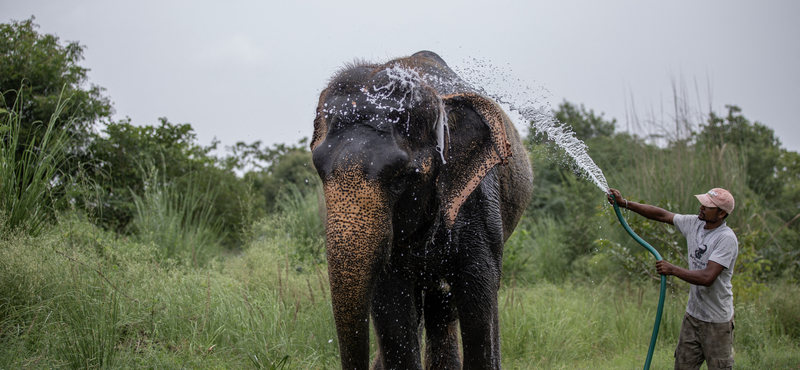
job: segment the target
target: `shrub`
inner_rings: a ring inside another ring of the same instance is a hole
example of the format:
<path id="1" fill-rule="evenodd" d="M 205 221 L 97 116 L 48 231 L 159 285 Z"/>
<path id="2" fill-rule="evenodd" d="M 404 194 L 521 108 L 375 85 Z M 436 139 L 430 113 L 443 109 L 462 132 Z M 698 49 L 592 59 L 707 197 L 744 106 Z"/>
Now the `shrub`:
<path id="1" fill-rule="evenodd" d="M 136 230 L 136 236 L 138 240 L 158 246 L 161 258 L 174 259 L 181 263 L 197 267 L 202 266 L 219 254 L 221 241 L 224 237 L 221 230 L 221 220 L 213 214 L 213 204 L 216 193 L 211 187 L 201 189 L 191 177 L 195 174 L 189 174 L 185 182 L 189 185 L 184 189 L 179 189 L 174 183 L 159 177 L 159 171 L 150 165 L 146 181 L 147 186 L 143 197 L 134 195 L 136 210 L 133 225 Z"/>
<path id="2" fill-rule="evenodd" d="M 65 130 L 58 130 L 60 115 L 69 100 L 60 98 L 53 114 L 42 135 L 23 135 L 24 127 L 39 122 L 23 122 L 21 111 L 24 104 L 23 89 L 21 87 L 12 110 L 0 109 L 0 211 L 3 215 L 0 227 L 0 235 L 22 228 L 31 235 L 38 235 L 54 215 L 54 203 L 58 201 L 53 196 L 54 188 L 62 188 L 70 181 L 58 170 L 67 159 L 69 136 Z M 28 142 L 21 141 L 28 137 Z M 41 137 L 41 141 L 36 140 Z"/>

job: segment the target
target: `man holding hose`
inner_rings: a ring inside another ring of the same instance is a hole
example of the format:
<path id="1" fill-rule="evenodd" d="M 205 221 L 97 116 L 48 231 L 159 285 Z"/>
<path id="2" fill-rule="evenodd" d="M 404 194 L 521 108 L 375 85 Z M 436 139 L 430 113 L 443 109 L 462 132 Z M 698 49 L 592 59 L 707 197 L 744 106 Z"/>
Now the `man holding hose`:
<path id="1" fill-rule="evenodd" d="M 609 189 L 608 201 L 613 205 L 613 194 L 619 207 L 627 208 L 649 219 L 674 225 L 687 239 L 689 270 L 679 267 L 662 260 L 656 263 L 656 271 L 662 275 L 673 275 L 691 284 L 687 307 L 681 327 L 679 340 L 675 353 L 675 369 L 698 369 L 705 360 L 709 369 L 733 369 L 733 345 L 734 312 L 731 280 L 738 251 L 738 240 L 731 228 L 726 225 L 725 219 L 734 209 L 734 198 L 726 189 L 715 188 L 704 194 L 696 195 L 701 204 L 698 215 L 686 215 L 676 214 L 655 206 L 626 201 L 617 189 Z"/>

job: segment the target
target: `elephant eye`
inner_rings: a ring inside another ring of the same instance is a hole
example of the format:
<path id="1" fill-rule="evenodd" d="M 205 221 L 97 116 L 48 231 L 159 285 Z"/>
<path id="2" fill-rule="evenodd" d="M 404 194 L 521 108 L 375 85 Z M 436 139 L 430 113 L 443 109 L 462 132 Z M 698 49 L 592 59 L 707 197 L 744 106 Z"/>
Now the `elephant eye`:
<path id="1" fill-rule="evenodd" d="M 332 115 L 330 119 L 329 128 L 329 133 L 332 133 L 342 129 L 343 127 L 343 122 L 338 115 Z"/>
<path id="2" fill-rule="evenodd" d="M 398 179 L 390 183 L 389 190 L 393 196 L 400 196 L 405 190 L 407 186 L 407 182 L 402 179 Z"/>

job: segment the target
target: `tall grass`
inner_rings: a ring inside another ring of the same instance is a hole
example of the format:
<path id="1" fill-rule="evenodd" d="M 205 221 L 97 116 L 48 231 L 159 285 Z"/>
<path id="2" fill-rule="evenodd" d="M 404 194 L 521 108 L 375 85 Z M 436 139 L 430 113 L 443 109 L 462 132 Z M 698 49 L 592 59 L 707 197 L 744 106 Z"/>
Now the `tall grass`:
<path id="1" fill-rule="evenodd" d="M 59 344 L 64 347 L 58 349 L 61 353 L 67 365 L 73 369 L 109 368 L 113 367 L 117 352 L 117 345 L 121 336 L 121 324 L 119 314 L 118 294 L 113 291 L 109 292 L 90 285 L 86 285 L 70 291 L 59 300 L 61 304 L 58 311 L 60 323 L 63 323 L 61 335 L 63 339 Z"/>
<path id="2" fill-rule="evenodd" d="M 747 177 L 742 158 L 735 148 L 726 146 L 714 148 L 691 146 L 679 143 L 668 148 L 655 150 L 641 146 L 638 151 L 630 153 L 632 160 L 632 166 L 624 168 L 607 168 L 609 182 L 620 188 L 631 200 L 664 204 L 670 207 L 673 212 L 696 213 L 700 206 L 693 195 L 704 193 L 713 187 L 721 187 L 729 190 L 743 201 L 736 203 L 736 212 L 732 213 L 727 222 L 744 226 L 755 205 L 745 200 L 751 198 L 752 193 L 747 186 Z"/>
<path id="3" fill-rule="evenodd" d="M 0 241 L 0 368 L 40 367 L 99 368 L 161 367 L 216 368 L 334 368 L 338 359 L 325 266 L 295 257 L 291 249 L 301 241 L 290 232 L 303 228 L 299 215 L 286 211 L 256 224 L 253 239 L 242 254 L 225 260 L 211 259 L 205 265 L 195 266 L 161 258 L 162 248 L 152 240 L 144 242 L 136 238 L 120 238 L 96 227 L 76 215 L 61 217 L 59 224 L 35 238 L 21 232 Z M 306 201 L 316 203 L 316 194 L 311 194 Z"/>
<path id="4" fill-rule="evenodd" d="M 59 179 L 59 169 L 66 160 L 68 155 L 67 145 L 69 137 L 66 130 L 58 130 L 60 117 L 69 100 L 60 96 L 54 113 L 46 125 L 41 125 L 41 122 L 23 122 L 20 112 L 24 103 L 24 90 L 21 86 L 11 111 L 0 109 L 0 213 L 4 222 L 0 225 L 0 235 L 18 228 L 22 228 L 32 235 L 39 235 L 48 221 L 52 220 L 54 200 L 51 196 L 53 188 L 65 179 Z M 32 127 L 36 130 L 28 135 L 28 142 L 21 142 L 23 126 Z M 35 133 L 44 128 L 44 132 L 39 142 Z"/>
<path id="5" fill-rule="evenodd" d="M 767 217 L 768 210 L 757 200 L 761 197 L 749 188 L 745 160 L 738 148 L 731 146 L 712 147 L 700 145 L 690 145 L 685 141 L 676 141 L 666 148 L 639 147 L 640 151 L 628 154 L 630 167 L 615 169 L 608 174 L 609 181 L 619 187 L 627 199 L 655 205 L 676 213 L 696 214 L 700 207 L 694 195 L 704 193 L 715 186 L 729 189 L 737 200 L 735 209 L 725 221 L 736 232 L 739 242 L 739 252 L 732 282 L 734 289 L 734 299 L 744 303 L 757 300 L 766 289 L 764 277 L 770 267 L 770 262 L 764 258 L 762 249 L 767 239 L 778 226 Z M 647 220 L 633 213 L 625 213 L 627 219 L 635 231 L 659 250 L 666 260 L 686 267 L 686 240 L 669 225 Z M 630 272 L 655 279 L 651 258 L 625 234 L 619 226 L 612 232 L 605 234 L 599 244 L 602 250 L 610 253 Z M 670 277 L 667 281 L 674 286 L 687 287 L 682 281 Z M 614 219 L 611 207 L 606 207 L 603 213 L 610 219 Z M 680 122 L 688 122 L 690 118 L 684 117 Z"/>
<path id="6" fill-rule="evenodd" d="M 552 217 L 543 217 L 533 222 L 523 222 L 523 227 L 518 228 L 507 242 L 504 253 L 503 274 L 505 280 L 514 279 L 531 283 L 540 282 L 561 283 L 570 273 L 570 264 L 568 246 L 564 241 L 563 228 L 558 227 L 557 221 Z"/>
<path id="7" fill-rule="evenodd" d="M 290 183 L 278 197 L 278 204 L 283 216 L 287 218 L 284 222 L 287 234 L 295 242 L 292 249 L 295 257 L 301 260 L 307 260 L 318 263 L 324 260 L 324 203 L 321 185 L 317 182 L 312 191 L 304 193 L 296 186 Z"/>
<path id="8" fill-rule="evenodd" d="M 298 256 L 293 249 L 307 236 L 295 230 L 309 224 L 287 206 L 285 212 L 254 224 L 252 238 L 240 255 L 211 260 L 199 267 L 159 259 L 159 246 L 132 238 L 119 238 L 75 216 L 62 217 L 57 225 L 36 237 L 21 233 L 0 242 L 0 368 L 186 368 L 335 369 L 340 366 L 325 265 Z M 641 367 L 652 327 L 657 290 L 648 284 L 599 278 L 594 284 L 578 282 L 520 284 L 511 277 L 499 294 L 503 366 L 509 369 L 606 369 Z M 780 323 L 790 319 L 794 312 L 782 295 L 797 293 L 795 288 L 765 293 L 763 304 L 737 305 L 737 368 L 776 368 L 788 364 L 795 366 L 800 355 L 797 338 L 789 333 L 795 326 Z M 653 368 L 670 368 L 680 319 L 685 307 L 685 295 L 677 294 L 668 298 Z M 316 203 L 316 194 L 308 194 L 302 202 Z"/>
<path id="9" fill-rule="evenodd" d="M 611 281 L 592 285 L 575 284 L 542 284 L 522 289 L 512 286 L 504 290 L 501 295 L 501 323 L 503 339 L 504 361 L 511 364 L 510 368 L 558 368 L 570 364 L 608 361 L 628 351 L 639 349 L 645 354 L 652 329 L 654 305 L 648 304 L 657 300 L 656 290 L 644 285 L 615 286 Z M 663 345 L 677 337 L 677 327 L 673 324 L 681 322 L 684 300 L 672 297 L 668 303 L 659 344 Z"/>
<path id="10" fill-rule="evenodd" d="M 193 178 L 194 174 L 187 175 L 183 181 L 187 186 L 177 186 L 177 179 L 167 179 L 164 175 L 159 176 L 159 172 L 155 165 L 149 165 L 145 171 L 145 194 L 141 197 L 134 194 L 135 215 L 132 224 L 136 231 L 136 236 L 142 243 L 150 243 L 158 247 L 162 258 L 173 259 L 196 267 L 202 266 L 209 260 L 220 253 L 220 243 L 224 239 L 220 219 L 213 217 L 213 203 L 216 193 L 209 183 L 207 188 L 201 188 Z"/>

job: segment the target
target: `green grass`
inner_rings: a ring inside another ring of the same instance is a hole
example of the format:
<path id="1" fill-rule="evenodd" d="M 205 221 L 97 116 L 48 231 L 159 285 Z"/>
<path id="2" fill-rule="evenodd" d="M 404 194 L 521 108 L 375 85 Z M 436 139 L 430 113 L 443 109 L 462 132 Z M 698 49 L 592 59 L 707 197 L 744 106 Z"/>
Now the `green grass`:
<path id="1" fill-rule="evenodd" d="M 203 269 L 159 259 L 156 246 L 110 234 L 75 216 L 62 217 L 59 224 L 36 238 L 21 232 L 0 242 L 0 368 L 171 368 L 338 369 L 338 354 L 325 266 L 294 257 L 291 250 L 296 240 L 286 233 L 291 214 L 256 223 L 253 240 L 240 255 L 211 260 Z M 507 283 L 500 293 L 501 329 L 504 368 L 511 369 L 613 369 L 642 367 L 649 342 L 657 299 L 656 286 L 619 280 L 599 279 L 594 283 Z M 800 363 L 800 350 L 790 307 L 800 294 L 800 288 L 792 284 L 775 286 L 760 301 L 737 305 L 736 354 L 737 368 L 796 368 Z M 685 304 L 685 293 L 669 295 L 652 369 L 671 368 L 672 354 Z"/>
<path id="2" fill-rule="evenodd" d="M 161 259 L 173 259 L 180 263 L 189 264 L 196 267 L 203 266 L 222 251 L 221 244 L 224 238 L 220 220 L 213 216 L 213 204 L 216 193 L 212 188 L 203 188 L 197 185 L 198 181 L 194 181 L 197 175 L 193 173 L 186 175 L 187 188 L 179 188 L 172 183 L 176 179 L 168 179 L 157 170 L 154 165 L 150 165 L 146 171 L 145 182 L 147 186 L 143 197 L 134 195 L 135 215 L 132 225 L 135 229 L 134 235 L 140 242 L 157 246 Z"/>
<path id="3" fill-rule="evenodd" d="M 65 130 L 59 130 L 61 112 L 69 102 L 60 96 L 56 106 L 56 111 L 48 123 L 36 122 L 23 122 L 20 112 L 24 104 L 23 89 L 21 88 L 11 111 L 0 108 L 0 234 L 23 230 L 33 235 L 38 235 L 49 221 L 54 202 L 59 201 L 51 196 L 53 188 L 63 186 L 68 181 L 58 170 L 68 157 L 68 135 Z M 22 132 L 26 124 L 32 127 L 45 130 L 40 141 L 36 141 L 36 135 L 31 135 L 27 143 Z"/>

